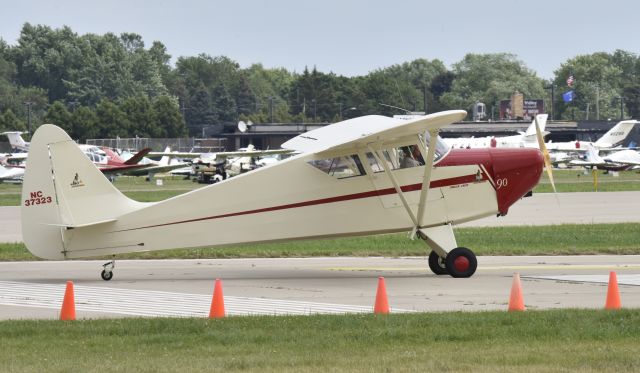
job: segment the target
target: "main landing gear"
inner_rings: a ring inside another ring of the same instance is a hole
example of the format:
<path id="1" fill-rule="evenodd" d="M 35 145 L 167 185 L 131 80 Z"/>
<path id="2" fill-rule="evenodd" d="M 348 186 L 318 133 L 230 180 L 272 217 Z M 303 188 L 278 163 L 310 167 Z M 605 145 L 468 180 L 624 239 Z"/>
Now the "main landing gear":
<path id="1" fill-rule="evenodd" d="M 103 265 L 104 270 L 101 273 L 101 278 L 106 281 L 112 280 L 113 276 L 113 270 L 115 266 L 115 257 L 114 259 L 108 262 Z"/>
<path id="2" fill-rule="evenodd" d="M 420 229 L 418 234 L 432 250 L 428 258 L 429 267 L 434 274 L 439 275 L 443 275 L 448 274 L 455 278 L 467 278 L 472 276 L 475 272 L 477 268 L 477 260 L 475 254 L 467 248 L 457 246 L 451 225 L 444 225 L 442 226 Z"/>

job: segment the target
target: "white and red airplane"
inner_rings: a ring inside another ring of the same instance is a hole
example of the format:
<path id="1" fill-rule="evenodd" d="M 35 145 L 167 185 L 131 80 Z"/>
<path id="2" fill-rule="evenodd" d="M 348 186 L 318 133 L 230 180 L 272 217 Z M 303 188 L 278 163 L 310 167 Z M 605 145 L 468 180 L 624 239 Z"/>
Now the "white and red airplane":
<path id="1" fill-rule="evenodd" d="M 441 127 L 465 118 L 466 111 L 455 110 L 432 114 L 410 121 L 379 116 L 367 116 L 344 121 L 302 134 L 286 142 L 283 147 L 299 153 L 282 161 L 161 202 L 143 203 L 131 200 L 118 191 L 82 153 L 74 141 L 61 129 L 53 125 L 42 125 L 34 135 L 23 185 L 21 215 L 24 241 L 29 251 L 38 257 L 57 260 L 176 248 L 209 247 L 236 244 L 373 234 L 408 231 L 424 240 L 432 250 L 429 256 L 429 266 L 435 274 L 448 274 L 454 277 L 470 277 L 476 271 L 477 261 L 473 251 L 457 245 L 452 226 L 491 215 L 506 215 L 511 205 L 530 192 L 539 181 L 543 166 L 543 155 L 538 149 L 450 149 L 437 135 Z M 105 263 L 102 277 L 105 281 L 112 278 L 115 262 Z M 415 162 L 404 160 L 411 148 Z"/>

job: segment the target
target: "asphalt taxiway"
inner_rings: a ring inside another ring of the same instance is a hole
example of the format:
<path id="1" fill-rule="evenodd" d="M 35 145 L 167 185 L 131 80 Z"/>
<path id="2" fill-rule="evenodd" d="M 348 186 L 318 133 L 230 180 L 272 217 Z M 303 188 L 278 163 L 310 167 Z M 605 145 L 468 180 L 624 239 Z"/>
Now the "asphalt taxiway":
<path id="1" fill-rule="evenodd" d="M 603 308 L 606 296 L 609 271 L 617 271 L 623 307 L 640 307 L 640 256 L 572 256 L 542 257 L 479 257 L 478 272 L 470 279 L 455 279 L 448 276 L 437 276 L 428 271 L 426 258 L 339 258 L 182 260 L 117 261 L 114 279 L 108 282 L 100 280 L 101 261 L 43 262 L 0 262 L 0 319 L 35 318 L 57 318 L 67 280 L 74 280 L 78 318 L 138 316 L 206 317 L 210 306 L 215 278 L 222 279 L 226 306 L 228 315 L 334 314 L 371 312 L 374 303 L 378 278 L 384 276 L 392 312 L 506 310 L 514 271 L 520 273 L 525 303 L 528 309 L 581 308 Z"/>
<path id="2" fill-rule="evenodd" d="M 468 280 L 433 275 L 428 269 L 426 258 L 342 258 L 191 260 L 123 260 L 116 263 L 114 280 L 107 282 L 100 279 L 101 261 L 39 262 L 0 262 L 0 319 L 31 318 L 57 318 L 66 280 L 74 280 L 78 317 L 164 316 L 188 316 L 205 317 L 208 312 L 215 278 L 221 278 L 224 284 L 225 304 L 229 315 L 266 314 L 297 314 L 371 312 L 374 301 L 378 276 L 385 276 L 392 312 L 437 311 L 477 311 L 506 309 L 513 273 L 521 273 L 525 304 L 530 309 L 572 308 L 603 308 L 609 271 L 617 271 L 623 306 L 640 308 L 640 256 L 555 256 L 551 257 L 479 257 L 478 272 Z M 490 217 L 465 224 L 469 226 L 540 225 L 548 224 L 640 222 L 640 192 L 609 192 L 598 193 L 536 194 L 515 204 L 506 217 Z M 0 207 L 0 242 L 22 241 L 18 207 Z"/>

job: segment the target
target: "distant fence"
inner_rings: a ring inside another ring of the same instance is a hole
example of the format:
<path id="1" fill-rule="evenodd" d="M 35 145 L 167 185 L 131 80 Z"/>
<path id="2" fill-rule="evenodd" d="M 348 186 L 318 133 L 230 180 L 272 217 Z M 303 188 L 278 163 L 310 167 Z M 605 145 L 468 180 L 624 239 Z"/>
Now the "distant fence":
<path id="1" fill-rule="evenodd" d="M 187 152 L 191 151 L 198 152 L 220 152 L 226 150 L 227 138 L 116 138 L 114 139 L 87 139 L 86 144 L 117 149 L 138 150 L 149 147 L 154 151 L 163 151 L 166 147 L 170 147 L 172 151 Z"/>

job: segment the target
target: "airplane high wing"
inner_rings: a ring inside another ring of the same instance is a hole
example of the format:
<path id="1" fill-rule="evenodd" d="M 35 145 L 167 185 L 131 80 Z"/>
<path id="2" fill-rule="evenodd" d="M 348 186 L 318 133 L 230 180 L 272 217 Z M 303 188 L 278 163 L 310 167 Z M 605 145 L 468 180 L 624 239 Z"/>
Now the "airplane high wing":
<path id="1" fill-rule="evenodd" d="M 544 159 L 538 149 L 450 149 L 438 136 L 439 128 L 466 117 L 466 112 L 458 110 L 432 114 L 409 121 L 378 116 L 367 116 L 348 120 L 305 133 L 285 143 L 285 147 L 300 153 L 279 162 L 161 202 L 143 203 L 131 200 L 118 191 L 87 159 L 64 131 L 53 125 L 43 125 L 35 132 L 31 145 L 31 152 L 24 179 L 21 214 L 24 241 L 30 252 L 39 257 L 57 260 L 186 247 L 216 247 L 224 245 L 401 232 L 412 232 L 430 247 L 429 266 L 435 274 L 448 274 L 454 277 L 471 277 L 477 268 L 477 260 L 472 250 L 458 246 L 453 231 L 453 225 L 487 216 L 507 214 L 510 206 L 531 191 L 540 179 Z M 114 265 L 112 261 L 104 265 L 102 279 L 112 279 Z"/>

